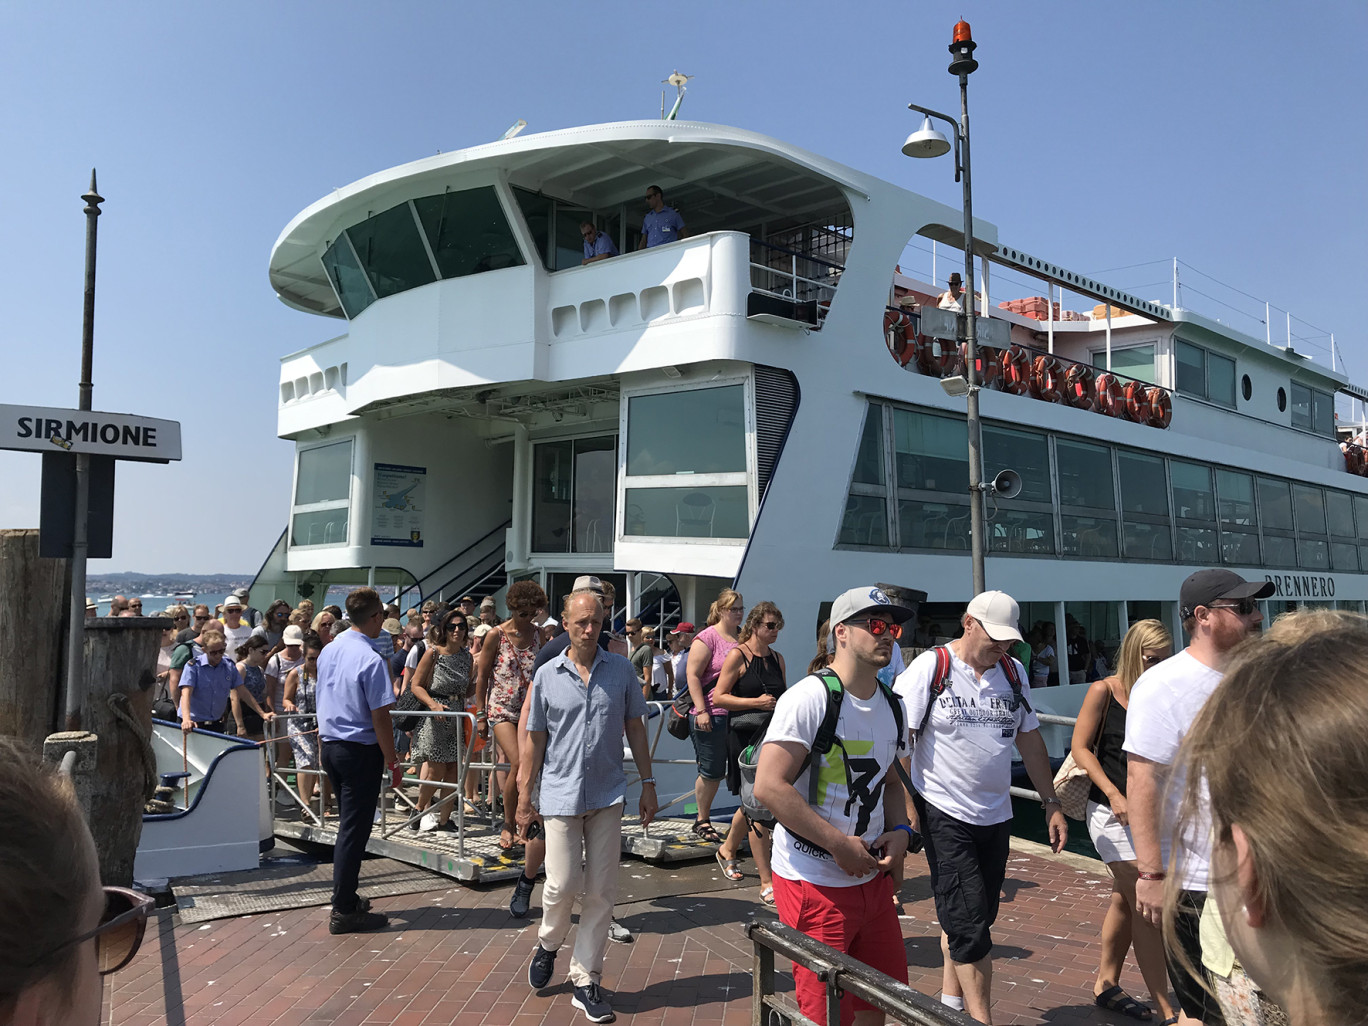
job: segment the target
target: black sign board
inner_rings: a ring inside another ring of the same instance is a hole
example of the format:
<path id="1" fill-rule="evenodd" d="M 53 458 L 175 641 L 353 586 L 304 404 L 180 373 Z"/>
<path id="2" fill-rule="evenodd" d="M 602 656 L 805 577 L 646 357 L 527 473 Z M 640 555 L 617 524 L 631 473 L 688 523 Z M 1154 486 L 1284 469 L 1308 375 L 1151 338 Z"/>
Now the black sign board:
<path id="1" fill-rule="evenodd" d="M 72 452 L 43 452 L 40 507 L 40 556 L 47 558 L 70 558 L 73 554 L 75 497 L 76 493 L 76 457 Z M 111 456 L 89 455 L 88 516 L 87 527 L 88 559 L 111 558 L 116 457 Z"/>

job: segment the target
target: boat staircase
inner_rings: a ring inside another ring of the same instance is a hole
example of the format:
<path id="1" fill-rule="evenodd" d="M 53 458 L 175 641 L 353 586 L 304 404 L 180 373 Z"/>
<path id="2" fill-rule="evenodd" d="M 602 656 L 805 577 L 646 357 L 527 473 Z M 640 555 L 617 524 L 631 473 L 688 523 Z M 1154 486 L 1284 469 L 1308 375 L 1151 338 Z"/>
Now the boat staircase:
<path id="1" fill-rule="evenodd" d="M 478 601 L 502 590 L 508 580 L 505 561 L 505 538 L 507 529 L 511 526 L 511 518 L 494 527 L 484 535 L 428 572 L 405 591 L 405 597 L 416 590 L 420 601 L 431 599 L 452 603 L 464 595 L 471 595 Z"/>

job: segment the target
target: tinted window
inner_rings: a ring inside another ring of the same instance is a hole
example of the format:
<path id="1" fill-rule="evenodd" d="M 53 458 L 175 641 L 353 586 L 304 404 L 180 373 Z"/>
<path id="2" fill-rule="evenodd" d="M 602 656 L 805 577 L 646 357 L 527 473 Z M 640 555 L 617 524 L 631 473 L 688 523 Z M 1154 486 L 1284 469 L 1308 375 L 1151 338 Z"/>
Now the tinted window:
<path id="1" fill-rule="evenodd" d="M 1352 538 L 1354 534 L 1354 523 L 1351 496 L 1342 492 L 1326 490 L 1325 494 L 1328 525 L 1331 534 Z"/>
<path id="2" fill-rule="evenodd" d="M 1333 396 L 1317 391 L 1312 391 L 1313 427 L 1316 433 L 1333 437 L 1334 431 L 1334 419 Z"/>
<path id="3" fill-rule="evenodd" d="M 1112 471 L 1111 451 L 1108 447 L 1059 439 L 1056 443 L 1059 472 L 1060 501 L 1062 506 L 1080 506 L 1101 509 L 1115 509 L 1115 498 Z"/>
<path id="4" fill-rule="evenodd" d="M 745 442 L 744 385 L 736 385 L 629 397 L 627 474 L 631 476 L 745 472 L 747 468 Z"/>
<path id="5" fill-rule="evenodd" d="M 552 227 L 552 213 L 555 202 L 547 197 L 514 187 L 513 192 L 537 248 L 537 256 L 545 263 L 548 257 Z"/>
<path id="6" fill-rule="evenodd" d="M 990 551 L 1029 554 L 1053 554 L 1055 550 L 1054 537 L 1054 520 L 1052 514 L 1010 509 L 998 509 L 988 526 Z"/>
<path id="7" fill-rule="evenodd" d="M 1311 389 L 1293 382 L 1290 387 L 1291 409 L 1290 416 L 1292 426 L 1310 430 L 1313 426 L 1311 400 Z"/>
<path id="8" fill-rule="evenodd" d="M 1164 461 L 1158 457 L 1118 451 L 1118 463 L 1124 512 L 1143 513 L 1167 516 L 1169 512 L 1167 488 L 1164 471 Z"/>
<path id="9" fill-rule="evenodd" d="M 894 412 L 895 462 L 898 488 L 967 494 L 968 482 L 967 431 L 965 420 L 923 415 L 897 409 Z"/>
<path id="10" fill-rule="evenodd" d="M 627 534 L 674 537 L 746 538 L 749 532 L 747 486 L 741 485 L 697 488 L 630 488 L 625 491 Z"/>
<path id="11" fill-rule="evenodd" d="M 1207 352 L 1208 398 L 1215 402 L 1230 406 L 1235 406 L 1235 390 L 1236 368 L 1235 361 L 1215 353 Z"/>
<path id="12" fill-rule="evenodd" d="M 969 550 L 970 544 L 969 509 L 967 505 L 924 502 L 900 499 L 898 503 L 899 537 L 904 548 L 919 548 Z"/>
<path id="13" fill-rule="evenodd" d="M 347 500 L 350 494 L 352 444 L 350 440 L 302 450 L 298 454 L 295 505 L 299 506 L 328 501 Z"/>
<path id="14" fill-rule="evenodd" d="M 1113 349 L 1111 356 L 1111 368 L 1113 372 L 1124 376 L 1137 378 L 1144 381 L 1152 381 L 1156 376 L 1154 372 L 1155 348 L 1152 343 L 1123 349 Z M 1108 361 L 1104 350 L 1094 354 L 1094 366 L 1105 369 Z"/>
<path id="15" fill-rule="evenodd" d="M 883 407 L 872 403 L 868 408 L 857 456 L 853 479 L 857 483 L 880 485 L 884 484 Z"/>
<path id="16" fill-rule="evenodd" d="M 1288 482 L 1284 481 L 1260 477 L 1258 483 L 1260 518 L 1264 529 L 1293 531 L 1292 506 Z"/>
<path id="17" fill-rule="evenodd" d="M 375 300 L 365 275 L 355 258 L 344 233 L 336 239 L 323 255 L 322 261 L 330 280 L 348 318 L 355 317 Z"/>
<path id="18" fill-rule="evenodd" d="M 983 428 L 983 448 L 986 479 L 990 481 L 1003 469 L 1015 470 L 1022 477 L 1022 490 L 1017 499 L 1047 503 L 1052 502 L 1048 447 L 1046 435 L 1023 431 L 987 427 Z"/>
<path id="19" fill-rule="evenodd" d="M 1116 522 L 1114 518 L 1096 518 L 1075 516 L 1066 514 L 1061 516 L 1062 550 L 1064 554 L 1092 557 L 1115 557 L 1118 553 Z"/>
<path id="20" fill-rule="evenodd" d="M 1217 468 L 1215 473 L 1219 498 L 1219 517 L 1222 525 L 1255 526 L 1257 522 L 1255 515 L 1253 479 L 1251 475 Z"/>
<path id="21" fill-rule="evenodd" d="M 505 267 L 518 266 L 525 262 L 516 242 L 504 211 L 492 186 L 421 198 L 414 203 L 442 277 L 453 278 Z"/>
<path id="22" fill-rule="evenodd" d="M 1180 340 L 1175 340 L 1176 374 L 1176 384 L 1178 391 L 1201 397 L 1206 397 L 1206 352 L 1201 348 Z"/>
<path id="23" fill-rule="evenodd" d="M 839 543 L 847 545 L 867 545 L 884 547 L 888 546 L 887 529 L 886 500 L 880 496 L 849 495 L 839 535 Z"/>
<path id="24" fill-rule="evenodd" d="M 1210 468 L 1204 465 L 1172 460 L 1169 465 L 1174 499 L 1175 514 L 1180 518 L 1206 520 L 1215 520 L 1215 505 Z"/>
<path id="25" fill-rule="evenodd" d="M 373 216 L 347 230 L 355 251 L 375 290 L 378 299 L 436 281 L 431 262 L 424 248 L 408 202 Z"/>
<path id="26" fill-rule="evenodd" d="M 1297 527 L 1300 534 L 1326 534 L 1326 518 L 1321 489 L 1303 485 L 1292 485 Z"/>

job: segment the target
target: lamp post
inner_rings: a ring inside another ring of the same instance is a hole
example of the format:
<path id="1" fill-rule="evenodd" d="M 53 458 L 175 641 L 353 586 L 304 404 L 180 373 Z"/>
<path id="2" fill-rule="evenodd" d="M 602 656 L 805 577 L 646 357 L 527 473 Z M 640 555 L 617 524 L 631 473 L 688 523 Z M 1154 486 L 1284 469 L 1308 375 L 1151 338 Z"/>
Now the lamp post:
<path id="1" fill-rule="evenodd" d="M 985 535 L 984 484 L 982 478 L 982 433 L 979 412 L 976 329 L 976 292 L 973 255 L 973 228 L 970 165 L 970 146 L 967 89 L 968 75 L 978 68 L 978 63 L 972 56 L 975 47 L 968 22 L 961 20 L 954 26 L 952 42 L 949 47 L 952 58 L 948 70 L 960 80 L 961 114 L 958 123 L 950 116 L 909 102 L 908 107 L 925 115 L 922 128 L 908 137 L 902 148 L 904 155 L 921 158 L 941 156 L 950 150 L 951 143 L 931 126 L 932 117 L 951 125 L 954 140 L 956 181 L 962 181 L 963 197 L 964 279 L 965 289 L 961 303 L 962 333 L 966 343 L 967 417 L 971 527 L 971 558 L 974 595 L 985 591 Z"/>

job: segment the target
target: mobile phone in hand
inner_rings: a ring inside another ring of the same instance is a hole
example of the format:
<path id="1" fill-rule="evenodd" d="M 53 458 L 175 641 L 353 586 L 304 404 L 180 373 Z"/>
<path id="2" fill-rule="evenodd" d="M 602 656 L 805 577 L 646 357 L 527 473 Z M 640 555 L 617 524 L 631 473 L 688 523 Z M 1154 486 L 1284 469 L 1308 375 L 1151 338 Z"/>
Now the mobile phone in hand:
<path id="1" fill-rule="evenodd" d="M 525 832 L 526 839 L 530 841 L 535 839 L 541 836 L 542 830 L 541 823 L 534 821 L 529 826 Z"/>

